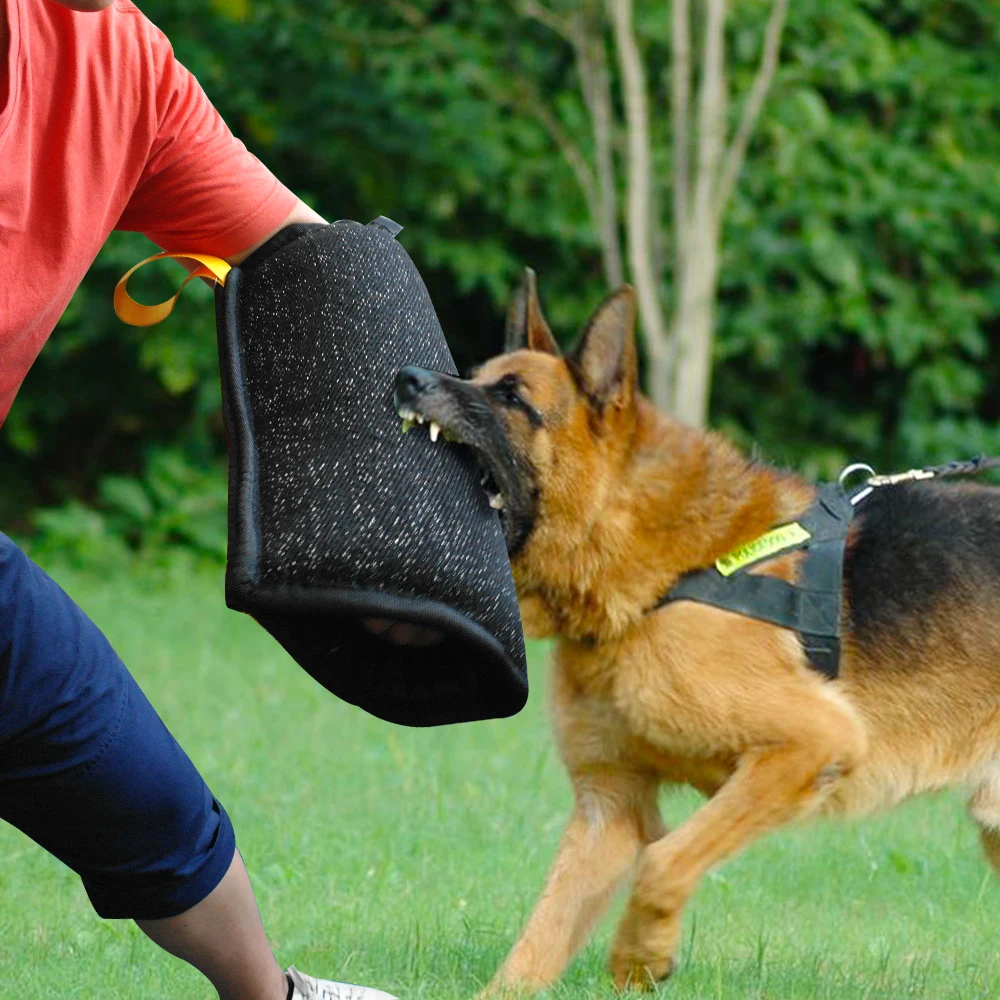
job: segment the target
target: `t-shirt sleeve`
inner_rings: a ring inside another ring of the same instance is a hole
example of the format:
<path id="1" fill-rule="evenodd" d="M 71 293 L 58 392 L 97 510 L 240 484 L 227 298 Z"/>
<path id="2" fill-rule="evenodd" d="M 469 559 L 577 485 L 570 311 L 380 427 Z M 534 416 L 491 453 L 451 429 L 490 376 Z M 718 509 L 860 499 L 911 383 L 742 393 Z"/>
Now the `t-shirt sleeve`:
<path id="1" fill-rule="evenodd" d="M 242 252 L 275 230 L 291 212 L 298 199 L 232 134 L 193 75 L 175 59 L 168 39 L 155 26 L 149 24 L 154 76 L 155 136 L 142 173 L 116 228 L 141 232 L 168 251 L 194 250 L 226 257 Z"/>

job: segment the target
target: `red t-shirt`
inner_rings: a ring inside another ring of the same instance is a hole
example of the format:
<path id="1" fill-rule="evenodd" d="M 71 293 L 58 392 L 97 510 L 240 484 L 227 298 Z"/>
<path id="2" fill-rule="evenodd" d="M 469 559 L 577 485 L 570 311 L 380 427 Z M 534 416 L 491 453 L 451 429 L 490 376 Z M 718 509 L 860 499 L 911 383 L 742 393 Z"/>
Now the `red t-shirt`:
<path id="1" fill-rule="evenodd" d="M 118 0 L 104 12 L 75 13 L 47 0 L 0 0 L 6 7 L 10 36 L 6 88 L 0 80 L 0 100 L 7 98 L 0 112 L 0 424 L 6 417 L 21 382 L 111 230 L 141 231 L 166 250 L 191 250 L 227 257 L 247 249 L 281 224 L 297 200 L 229 131 L 193 76 L 175 60 L 169 41 L 129 0 Z"/>

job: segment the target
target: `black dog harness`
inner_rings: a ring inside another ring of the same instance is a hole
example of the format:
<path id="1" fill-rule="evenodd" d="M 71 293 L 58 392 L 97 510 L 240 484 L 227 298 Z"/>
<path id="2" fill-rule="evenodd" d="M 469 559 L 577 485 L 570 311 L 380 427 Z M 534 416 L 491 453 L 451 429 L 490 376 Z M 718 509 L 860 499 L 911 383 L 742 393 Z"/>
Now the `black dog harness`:
<path id="1" fill-rule="evenodd" d="M 781 525 L 723 557 L 711 567 L 686 574 L 655 604 L 654 609 L 676 600 L 694 600 L 795 630 L 813 667 L 832 680 L 837 677 L 840 647 L 844 545 L 854 510 L 850 497 L 838 483 L 820 486 L 815 502 L 798 521 Z M 797 584 L 772 577 L 748 574 L 747 569 L 778 555 L 801 549 L 806 551 Z"/>
<path id="2" fill-rule="evenodd" d="M 680 599 L 708 604 L 796 631 L 811 665 L 828 679 L 836 679 L 839 670 L 845 542 L 856 505 L 876 488 L 895 483 L 977 473 L 1000 465 L 1000 458 L 981 457 L 893 475 L 877 476 L 869 466 L 857 464 L 846 468 L 836 484 L 820 485 L 815 502 L 798 521 L 781 525 L 717 560 L 714 566 L 685 574 L 650 610 Z M 800 548 L 806 550 L 797 583 L 746 573 L 747 568 Z M 864 485 L 849 494 L 842 485 L 848 476 L 859 469 L 871 472 Z"/>

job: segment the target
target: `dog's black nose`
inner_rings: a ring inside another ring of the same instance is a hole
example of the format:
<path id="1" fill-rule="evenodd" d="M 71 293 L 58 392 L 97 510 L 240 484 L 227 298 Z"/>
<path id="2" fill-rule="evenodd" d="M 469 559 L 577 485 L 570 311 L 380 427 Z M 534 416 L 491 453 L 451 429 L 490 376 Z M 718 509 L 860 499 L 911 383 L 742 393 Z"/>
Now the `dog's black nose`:
<path id="1" fill-rule="evenodd" d="M 433 386 L 437 377 L 436 372 L 417 366 L 407 366 L 398 372 L 395 383 L 395 396 L 397 403 L 402 404 L 412 403 L 422 394 Z"/>

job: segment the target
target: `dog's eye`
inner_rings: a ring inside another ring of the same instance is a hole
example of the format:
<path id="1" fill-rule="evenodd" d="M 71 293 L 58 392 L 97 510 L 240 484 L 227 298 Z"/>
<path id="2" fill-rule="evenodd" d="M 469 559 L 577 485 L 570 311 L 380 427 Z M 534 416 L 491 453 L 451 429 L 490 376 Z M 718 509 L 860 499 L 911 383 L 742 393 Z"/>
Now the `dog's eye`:
<path id="1" fill-rule="evenodd" d="M 544 425 L 544 418 L 519 391 L 525 388 L 519 376 L 512 373 L 503 376 L 489 387 L 489 391 L 502 405 L 512 407 L 524 413 L 533 428 L 538 428 Z"/>
<path id="2" fill-rule="evenodd" d="M 516 375 L 512 374 L 502 376 L 495 384 L 493 388 L 495 393 L 502 401 L 510 403 L 516 403 L 523 402 L 523 398 L 519 391 L 522 385 L 520 378 Z"/>

